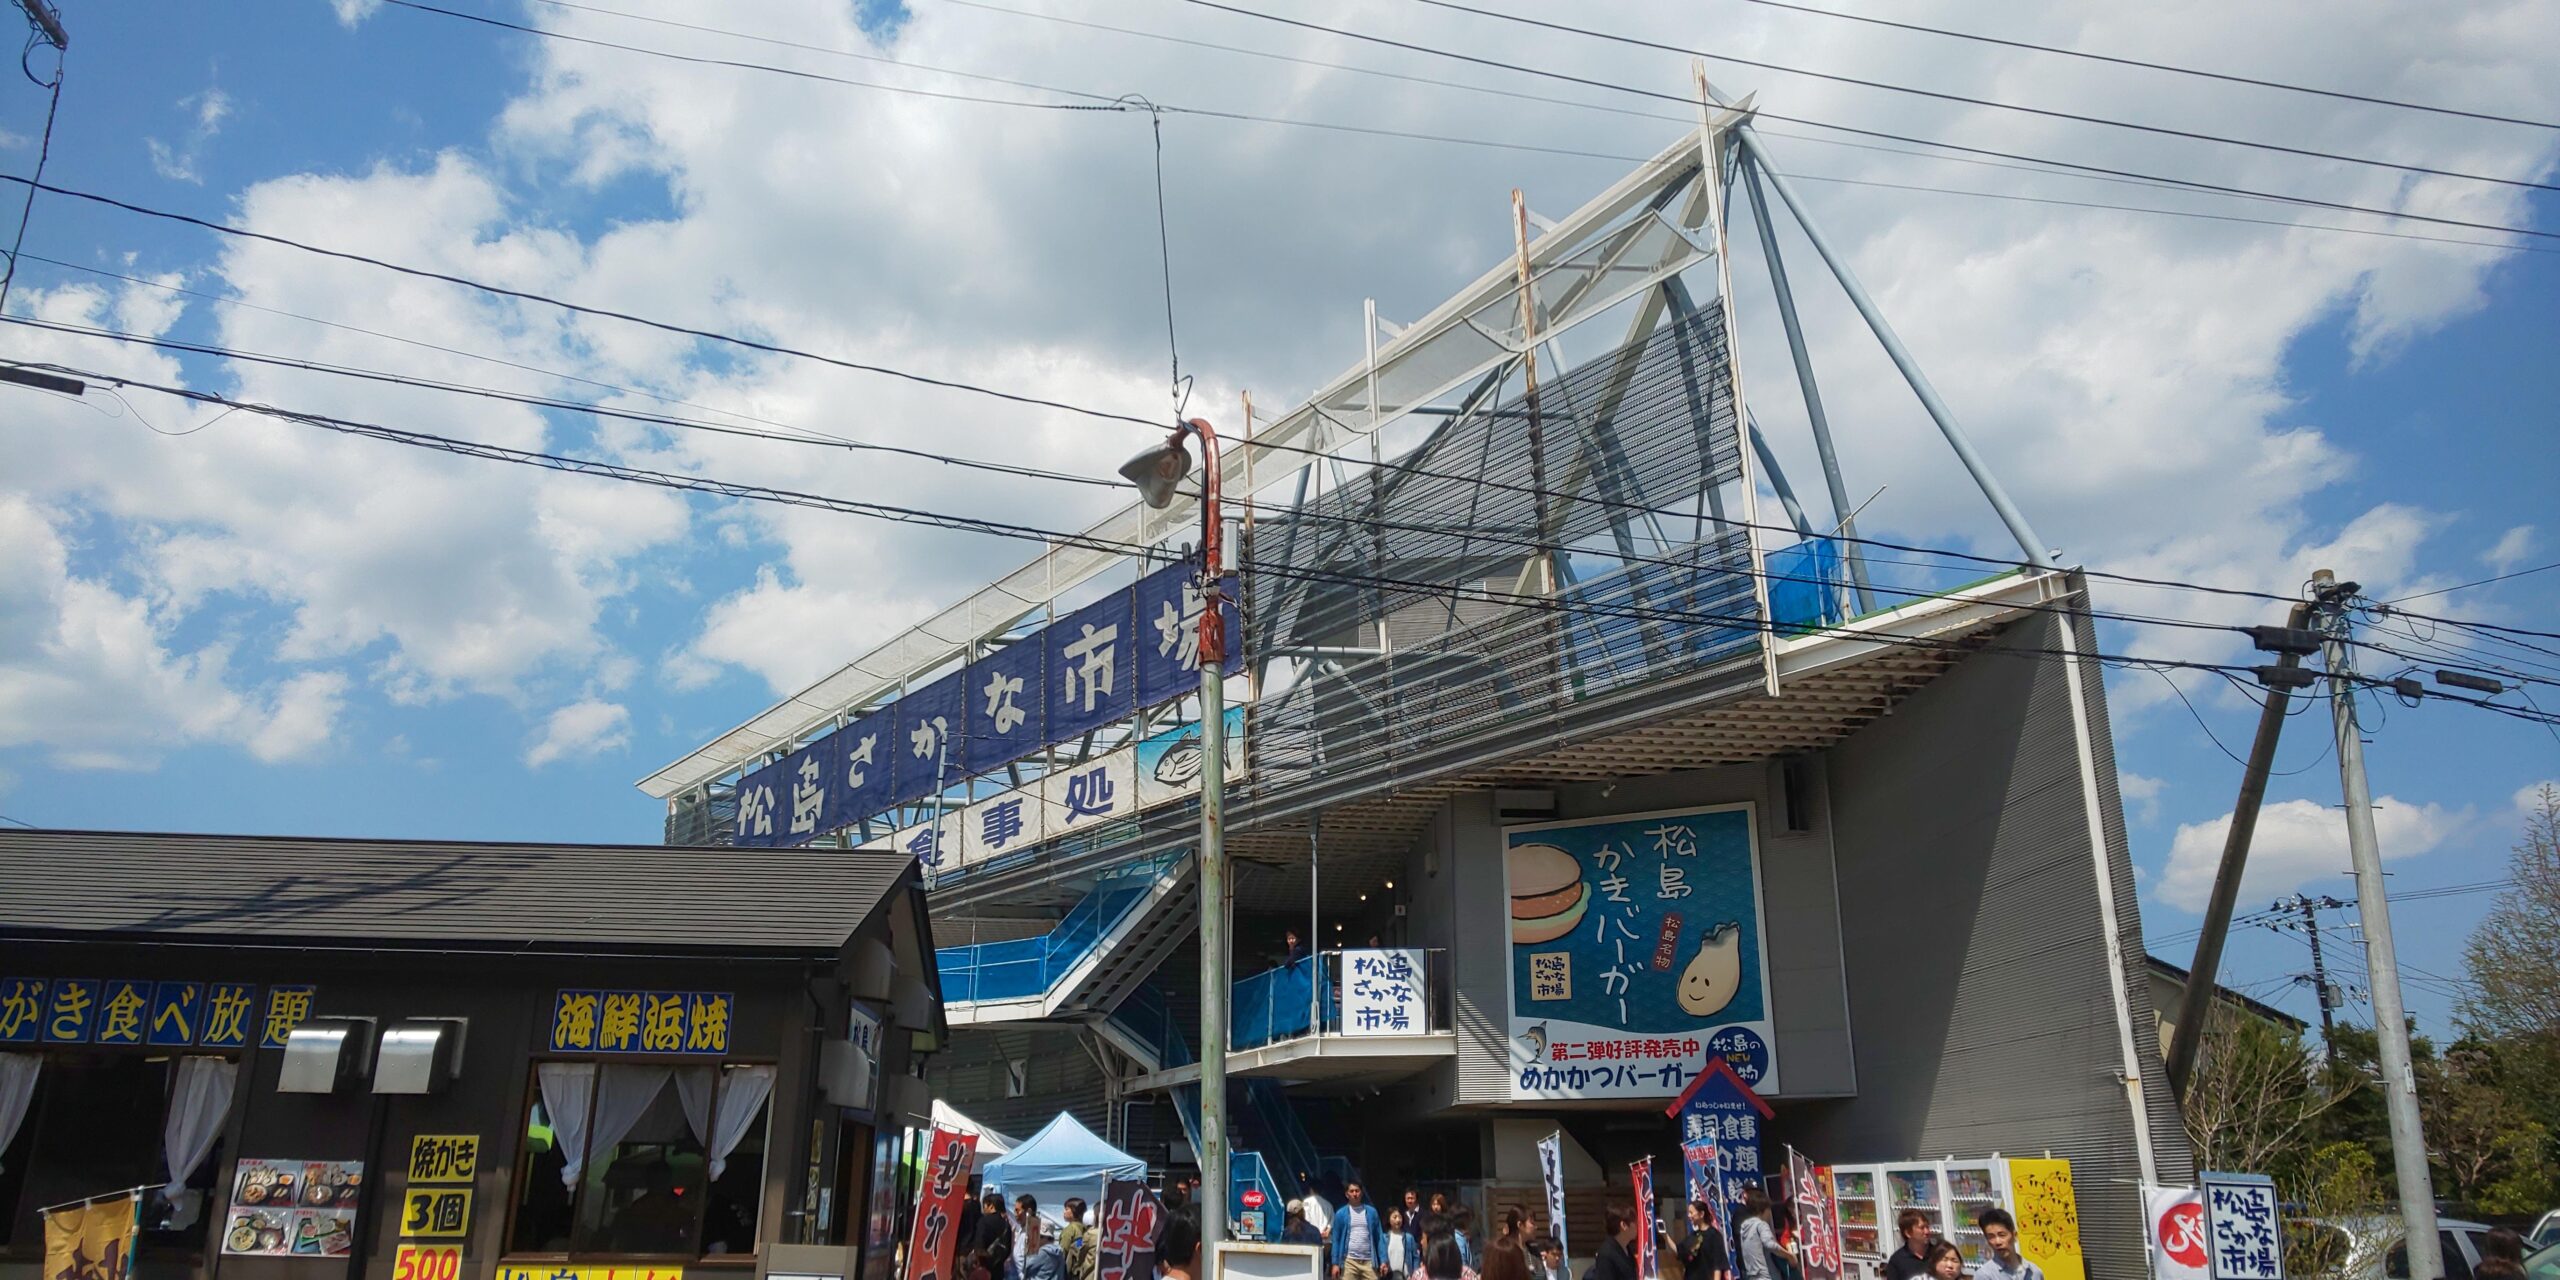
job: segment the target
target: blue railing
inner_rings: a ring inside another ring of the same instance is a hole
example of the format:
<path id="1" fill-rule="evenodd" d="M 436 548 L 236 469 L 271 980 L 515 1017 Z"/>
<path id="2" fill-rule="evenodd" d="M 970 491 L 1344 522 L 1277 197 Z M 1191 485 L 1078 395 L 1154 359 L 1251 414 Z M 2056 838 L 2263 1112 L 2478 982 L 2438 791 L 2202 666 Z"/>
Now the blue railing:
<path id="1" fill-rule="evenodd" d="M 1037 937 L 936 949 L 936 959 L 945 1003 L 1025 998 L 1043 994 L 1087 956 L 1137 909 L 1185 854 L 1175 854 L 1148 859 L 1111 871 L 1048 933 Z"/>
<path id="2" fill-rule="evenodd" d="M 1250 1049 L 1309 1033 L 1314 1015 L 1312 997 L 1318 965 L 1310 958 L 1245 977 L 1234 984 L 1230 1013 L 1230 1044 L 1235 1049 Z M 1326 1019 L 1330 1021 L 1336 1013 L 1334 993 L 1329 986 L 1323 992 Z"/>
<path id="3" fill-rule="evenodd" d="M 1263 1152 L 1267 1161 L 1277 1160 L 1279 1167 L 1274 1172 L 1292 1197 L 1300 1193 L 1302 1174 L 1309 1180 L 1322 1179 L 1321 1157 L 1281 1085 L 1267 1078 L 1248 1078 L 1244 1083 L 1244 1112 L 1251 1120 L 1254 1132 L 1251 1145 Z"/>
<path id="4" fill-rule="evenodd" d="M 1272 1176 L 1262 1156 L 1252 1151 L 1231 1151 L 1230 1158 L 1228 1221 L 1234 1225 L 1234 1238 L 1277 1241 L 1285 1216 L 1286 1197 Z M 1246 1192 L 1250 1190 L 1261 1192 L 1261 1206 L 1248 1209 Z M 1243 1229 L 1247 1222 L 1259 1222 L 1260 1232 L 1249 1234 Z M 1258 1220 L 1244 1217 L 1249 1213 L 1259 1213 Z"/>
<path id="5" fill-rule="evenodd" d="M 1107 1017 L 1127 1034 L 1155 1054 L 1157 1071 L 1195 1063 L 1196 1056 L 1160 991 L 1150 983 L 1135 988 Z"/>

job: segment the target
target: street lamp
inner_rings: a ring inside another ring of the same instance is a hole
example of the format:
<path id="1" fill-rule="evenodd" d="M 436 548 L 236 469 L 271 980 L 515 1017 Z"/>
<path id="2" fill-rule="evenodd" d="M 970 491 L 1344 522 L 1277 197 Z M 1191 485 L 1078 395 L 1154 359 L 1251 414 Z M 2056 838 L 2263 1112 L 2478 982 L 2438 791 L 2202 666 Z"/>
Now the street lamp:
<path id="1" fill-rule="evenodd" d="M 1223 699 L 1224 647 L 1219 450 L 1216 434 L 1207 420 L 1193 417 L 1172 433 L 1163 444 L 1139 454 L 1119 469 L 1151 509 L 1168 507 L 1191 464 L 1184 437 L 1195 433 L 1202 442 L 1202 557 L 1204 604 L 1199 626 L 1201 766 L 1200 876 L 1203 906 L 1201 932 L 1200 1154 L 1205 1195 L 1200 1207 L 1203 1254 L 1209 1280 L 1217 1273 L 1215 1245 L 1225 1237 L 1230 1186 L 1225 1071 L 1230 985 L 1222 832 L 1225 734 Z"/>

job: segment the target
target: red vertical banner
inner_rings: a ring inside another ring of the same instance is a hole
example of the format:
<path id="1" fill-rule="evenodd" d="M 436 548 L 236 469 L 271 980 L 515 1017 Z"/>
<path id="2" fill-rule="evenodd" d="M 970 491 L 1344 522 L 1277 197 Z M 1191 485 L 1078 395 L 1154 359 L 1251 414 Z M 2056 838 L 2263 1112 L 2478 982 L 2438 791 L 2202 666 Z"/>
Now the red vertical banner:
<path id="1" fill-rule="evenodd" d="M 1108 1179 L 1102 1204 L 1102 1231 L 1097 1257 L 1098 1280 L 1154 1280 L 1154 1245 L 1163 1223 L 1160 1203 L 1141 1181 Z"/>
<path id="2" fill-rule="evenodd" d="M 1788 1150 L 1789 1183 L 1795 1210 L 1798 1236 L 1805 1280 L 1839 1280 L 1843 1264 L 1829 1169 L 1817 1167 L 1790 1146 Z"/>
<path id="3" fill-rule="evenodd" d="M 914 1225 L 910 1237 L 905 1280 L 952 1280 L 961 1209 L 968 1193 L 968 1181 L 977 1136 L 938 1128 L 932 1131 L 922 1191 L 918 1198 Z"/>
<path id="4" fill-rule="evenodd" d="M 1636 1263 L 1639 1280 L 1651 1280 L 1659 1275 L 1657 1248 L 1658 1233 L 1656 1223 L 1652 1169 L 1652 1158 L 1648 1156 L 1630 1165 L 1633 1188 L 1637 1239 Z"/>

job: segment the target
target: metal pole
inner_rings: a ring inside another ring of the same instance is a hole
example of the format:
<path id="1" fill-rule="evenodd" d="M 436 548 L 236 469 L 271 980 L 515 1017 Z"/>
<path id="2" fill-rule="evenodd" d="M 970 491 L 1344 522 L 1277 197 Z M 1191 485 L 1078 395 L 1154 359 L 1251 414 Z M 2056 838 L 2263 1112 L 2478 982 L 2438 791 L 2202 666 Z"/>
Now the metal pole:
<path id="1" fill-rule="evenodd" d="M 2312 959 L 2312 975 L 2315 986 L 2321 1022 L 2325 1064 L 2333 1069 L 2336 1064 L 2336 1052 L 2333 996 L 2317 921 L 2316 910 L 2322 904 L 2305 895 L 2296 894 Z"/>
<path id="2" fill-rule="evenodd" d="M 1203 1191 L 1200 1215 L 1204 1280 L 1214 1280 L 1218 1272 L 1217 1244 L 1226 1238 L 1230 1187 L 1225 1059 L 1228 1036 L 1229 968 L 1226 866 L 1223 851 L 1224 718 L 1223 695 L 1224 638 L 1220 495 L 1220 460 L 1216 436 L 1208 420 L 1193 418 L 1188 425 L 1203 441 L 1205 467 L 1202 488 L 1204 603 L 1199 635 L 1201 726 L 1202 731 L 1200 865 L 1202 901 L 1201 948 L 1200 1145 Z"/>
<path id="3" fill-rule="evenodd" d="M 2059 554 L 2040 538 L 1994 476 L 1948 408 L 1845 261 L 1815 223 L 1784 174 L 1768 166 L 1765 147 L 1747 125 L 1735 130 L 1753 158 L 1762 162 L 1762 171 L 1880 342 L 2026 556 L 2026 564 L 2043 565 L 2057 562 Z"/>
<path id="4" fill-rule="evenodd" d="M 2198 941 L 2166 1054 L 2166 1070 L 2173 1097 L 2183 1102 L 2210 1011 L 2228 928 L 2289 701 L 2286 688 L 2270 684 L 2249 755 Z M 2285 624 L 2290 630 L 2304 627 L 2309 607 L 2297 604 Z M 2287 669 L 2299 667 L 2300 655 L 2291 651 L 2280 653 L 2277 666 Z"/>
<path id="5" fill-rule="evenodd" d="M 1731 113 L 1728 120 L 1719 121 L 1716 97 L 1708 83 L 1703 60 L 1697 60 L 1692 69 L 1701 111 L 1701 172 L 1715 254 L 1728 388 L 1740 432 L 1750 421 L 1739 341 L 1739 316 L 1732 278 L 1725 176 L 1728 158 L 1739 161 L 1731 138 L 1748 113 Z M 1766 557 L 1757 515 L 1757 482 L 1753 454 L 1745 448 L 1740 457 L 1740 499 L 1757 616 L 1765 623 L 1772 618 Z M 1764 690 L 1773 698 L 1781 694 L 1774 627 L 1763 626 L 1757 638 L 1762 661 Z"/>
<path id="6" fill-rule="evenodd" d="M 1321 1034 L 1319 985 L 1322 975 L 1319 923 L 1320 917 L 1320 812 L 1310 818 L 1310 878 L 1308 956 L 1314 963 L 1310 971 L 1310 1034 Z"/>
<path id="7" fill-rule="evenodd" d="M 1855 537 L 1850 503 L 1817 382 L 1794 303 L 1792 291 L 1758 176 L 1759 164 L 1747 155 L 1743 165 L 1743 180 L 1808 415 L 1835 518 L 1835 528 L 1850 539 Z M 1843 545 L 1861 614 L 1875 611 L 1860 544 L 1851 540 Z M 1760 443 L 1754 423 L 1754 444 Z"/>
<path id="8" fill-rule="evenodd" d="M 2318 569 L 2311 578 L 2316 601 L 2323 613 L 2333 718 L 2359 915 L 2364 932 L 2383 1090 L 2411 1277 L 2432 1280 L 2445 1276 L 2407 1028 L 2354 697 L 2348 637 L 2351 626 L 2345 607 L 2354 589 L 2337 583 L 2330 569 Z"/>
<path id="9" fill-rule="evenodd" d="M 1801 536 L 1809 538 L 1814 536 L 1805 513 L 1758 426 L 1755 416 L 1748 425 L 1748 433 L 1751 445 L 1766 470 L 1773 489 L 1789 518 L 1791 524 Z"/>

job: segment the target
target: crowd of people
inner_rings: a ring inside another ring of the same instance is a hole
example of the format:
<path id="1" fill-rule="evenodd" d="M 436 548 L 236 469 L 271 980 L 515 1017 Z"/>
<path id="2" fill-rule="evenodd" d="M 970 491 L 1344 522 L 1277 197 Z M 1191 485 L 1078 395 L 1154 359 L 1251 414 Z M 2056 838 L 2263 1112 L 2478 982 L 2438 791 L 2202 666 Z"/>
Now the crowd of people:
<path id="1" fill-rule="evenodd" d="M 1604 1211 L 1604 1237 L 1581 1276 L 1571 1274 L 1561 1242 L 1534 1230 L 1520 1209 L 1505 1208 L 1490 1239 L 1480 1239 L 1473 1210 L 1452 1204 L 1447 1193 L 1406 1188 L 1397 1203 L 1374 1205 L 1360 1182 L 1343 1184 L 1343 1204 L 1334 1207 L 1311 1184 L 1286 1206 L 1281 1241 L 1323 1249 L 1327 1280 L 1643 1280 L 1636 1260 L 1640 1231 L 1654 1230 L 1659 1258 L 1676 1261 L 1679 1280 L 1802 1280 L 1805 1273 L 1790 1206 L 1754 1187 L 1743 1192 L 1728 1243 L 1713 1206 L 1702 1200 L 1683 1205 L 1681 1232 L 1643 1222 L 1633 1208 L 1615 1204 Z M 1034 1197 L 987 1191 L 961 1224 L 957 1280 L 1095 1280 L 1099 1240 L 1083 1199 L 1064 1200 L 1062 1224 L 1052 1231 Z M 2018 1252 L 2016 1222 L 2007 1211 L 1991 1207 L 1974 1220 L 1984 1243 L 1976 1259 L 1937 1233 L 1937 1218 L 1906 1209 L 1896 1223 L 1900 1246 L 1884 1261 L 1877 1280 L 2045 1280 L 2037 1265 Z M 1155 1255 L 1162 1280 L 1197 1280 L 1200 1234 L 1197 1215 L 1198 1178 L 1170 1182 L 1160 1195 L 1165 1212 Z"/>

